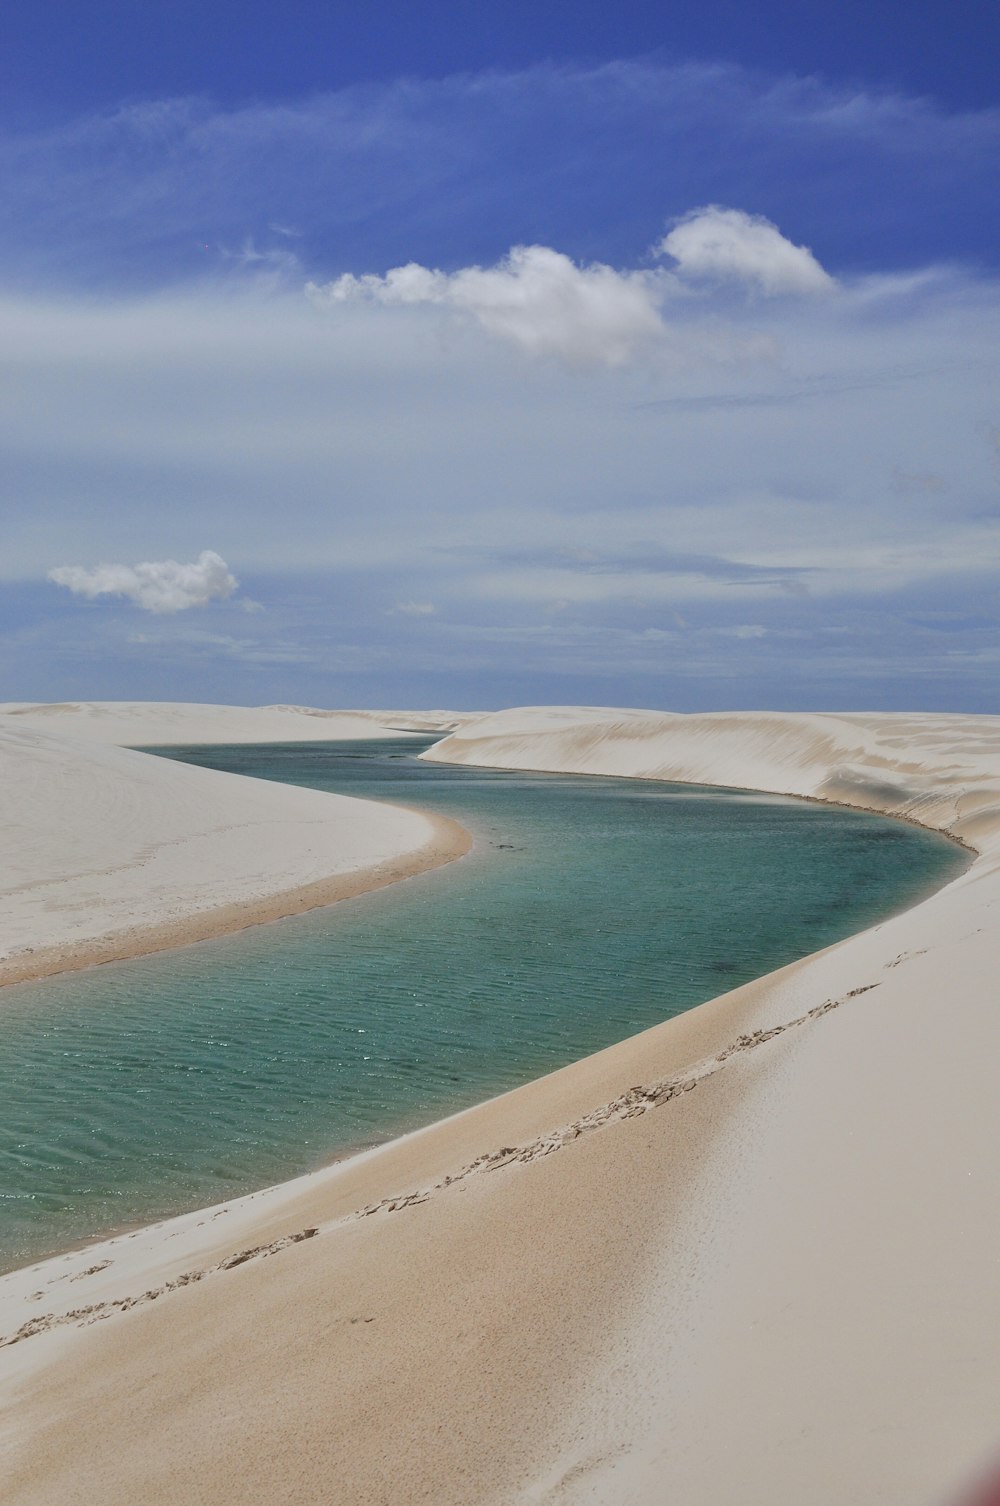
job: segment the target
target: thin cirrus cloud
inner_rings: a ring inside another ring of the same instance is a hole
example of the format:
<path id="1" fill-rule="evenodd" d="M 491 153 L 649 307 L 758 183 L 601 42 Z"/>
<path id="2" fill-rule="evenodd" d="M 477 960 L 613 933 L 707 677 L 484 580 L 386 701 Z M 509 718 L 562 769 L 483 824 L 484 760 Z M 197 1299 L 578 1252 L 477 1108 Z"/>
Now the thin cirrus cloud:
<path id="1" fill-rule="evenodd" d="M 151 613 L 162 615 L 172 614 L 229 598 L 238 587 L 238 582 L 223 559 L 214 551 L 204 550 L 195 562 L 183 563 L 173 560 L 143 562 L 135 565 L 103 564 L 91 569 L 79 566 L 61 566 L 50 570 L 48 578 L 53 582 L 89 599 L 105 596 L 123 597 Z"/>
<path id="2" fill-rule="evenodd" d="M 233 269 L 248 241 L 258 256 L 294 247 L 309 275 L 398 266 L 410 258 L 426 266 L 488 264 L 510 243 L 557 245 L 578 260 L 626 264 L 637 247 L 663 233 L 656 219 L 699 203 L 747 204 L 822 251 L 826 263 L 858 271 L 966 260 L 995 266 L 999 241 L 996 197 L 988 190 L 1000 140 L 998 112 L 945 112 L 929 101 L 822 81 L 756 74 L 735 66 L 636 59 L 597 67 L 566 65 L 429 80 L 408 80 L 226 110 L 202 98 L 137 101 L 37 131 L 0 131 L 1 265 L 18 286 L 139 289 Z"/>
<path id="3" fill-rule="evenodd" d="M 662 306 L 692 278 L 697 282 L 736 282 L 766 295 L 806 295 L 832 291 L 836 285 L 808 248 L 793 244 L 765 217 L 719 206 L 708 206 L 688 213 L 656 248 L 656 254 L 674 259 L 676 271 L 635 269 L 620 271 L 602 263 L 578 264 L 562 252 L 543 245 L 515 246 L 493 267 L 470 266 L 448 273 L 412 262 L 389 270 L 385 275 L 345 273 L 325 285 L 307 284 L 307 295 L 320 307 L 362 301 L 389 307 L 436 305 L 471 319 L 490 334 L 510 342 L 531 355 L 560 357 L 576 363 L 618 366 L 667 332 Z"/>

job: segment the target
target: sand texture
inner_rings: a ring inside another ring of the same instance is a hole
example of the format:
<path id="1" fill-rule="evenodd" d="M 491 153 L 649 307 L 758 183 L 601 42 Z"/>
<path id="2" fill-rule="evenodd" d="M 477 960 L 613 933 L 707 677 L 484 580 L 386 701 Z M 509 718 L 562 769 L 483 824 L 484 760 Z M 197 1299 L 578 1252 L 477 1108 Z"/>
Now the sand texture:
<path id="1" fill-rule="evenodd" d="M 253 1506 L 266 1502 L 532 1506 L 943 1506 L 1000 1443 L 1000 1097 L 994 1084 L 1000 1051 L 1000 719 L 953 716 L 665 716 L 617 711 L 525 710 L 470 722 L 433 755 L 461 762 L 682 778 L 803 794 L 893 811 L 953 833 L 980 852 L 961 877 L 903 915 L 525 1087 L 335 1168 L 17 1272 L 0 1280 L 5 1498 L 16 1506 Z"/>
<path id="2" fill-rule="evenodd" d="M 0 717 L 0 835 L 4 869 L 0 885 L 0 984 L 187 943 L 310 908 L 410 875 L 466 850 L 467 839 L 454 823 L 406 809 L 197 768 L 121 748 L 35 730 L 25 717 Z"/>

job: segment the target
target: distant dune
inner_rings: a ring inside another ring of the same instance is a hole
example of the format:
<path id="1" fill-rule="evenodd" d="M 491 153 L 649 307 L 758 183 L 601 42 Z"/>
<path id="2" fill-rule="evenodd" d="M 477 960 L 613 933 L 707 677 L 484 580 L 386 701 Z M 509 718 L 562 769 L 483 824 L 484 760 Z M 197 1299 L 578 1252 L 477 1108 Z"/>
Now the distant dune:
<path id="1" fill-rule="evenodd" d="M 247 743 L 343 740 L 384 735 L 398 731 L 449 731 L 463 719 L 450 712 L 331 711 L 297 706 L 246 707 L 192 703 L 87 701 L 48 703 L 0 703 L 0 726 L 4 717 L 17 718 L 19 725 L 91 741 L 135 747 L 206 743 Z"/>

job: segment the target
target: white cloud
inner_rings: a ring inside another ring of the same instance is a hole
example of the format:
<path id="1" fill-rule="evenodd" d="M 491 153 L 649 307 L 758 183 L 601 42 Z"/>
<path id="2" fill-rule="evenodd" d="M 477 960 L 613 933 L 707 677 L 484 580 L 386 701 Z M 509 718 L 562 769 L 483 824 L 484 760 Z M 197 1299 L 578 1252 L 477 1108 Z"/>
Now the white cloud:
<path id="1" fill-rule="evenodd" d="M 251 226 L 268 242 L 336 253 L 339 270 L 413 230 L 425 247 L 456 247 L 508 223 L 512 239 L 526 234 L 510 221 L 520 205 L 544 204 L 555 239 L 580 227 L 581 206 L 588 205 L 596 255 L 620 265 L 631 239 L 624 226 L 652 228 L 650 186 L 655 183 L 663 204 L 682 206 L 695 161 L 712 200 L 761 207 L 798 203 L 810 237 L 856 259 L 857 225 L 865 224 L 865 248 L 905 246 L 907 263 L 950 260 L 957 249 L 990 262 L 989 214 L 976 214 L 1000 137 L 998 112 L 945 111 L 926 99 L 746 71 L 733 65 L 653 62 L 646 59 L 601 66 L 557 64 L 436 79 L 411 79 L 223 109 L 193 97 L 142 103 L 0 135 L 5 210 L 3 257 L 16 282 L 37 286 L 151 286 L 215 266 L 218 246 L 236 246 Z M 827 176 L 826 192 L 816 193 L 817 163 Z M 843 186 L 850 185 L 850 213 L 844 213 Z"/>
<path id="2" fill-rule="evenodd" d="M 102 564 L 92 569 L 79 566 L 60 566 L 49 571 L 48 579 L 90 599 L 105 595 L 123 596 L 144 609 L 157 614 L 169 614 L 228 598 L 239 584 L 223 559 L 212 550 L 204 550 L 195 562 L 180 563 L 174 560 L 143 562 L 136 565 Z"/>
<path id="3" fill-rule="evenodd" d="M 468 318 L 493 335 L 510 342 L 531 355 L 560 357 L 572 364 L 622 366 L 644 348 L 670 334 L 661 309 L 671 297 L 683 302 L 682 281 L 686 278 L 743 282 L 766 294 L 817 293 L 837 286 L 807 248 L 794 245 L 771 222 L 740 210 L 709 206 L 682 219 L 656 249 L 676 260 L 677 270 L 616 269 L 602 263 L 578 264 L 562 252 L 544 245 L 515 246 L 492 267 L 470 266 L 449 273 L 413 262 L 379 273 L 345 273 L 327 284 L 307 283 L 306 294 L 319 307 L 360 304 L 394 307 L 438 306 Z"/>
<path id="4" fill-rule="evenodd" d="M 873 665 L 892 654 L 884 622 L 900 603 L 995 616 L 997 414 L 988 394 L 1000 341 L 1000 285 L 989 271 L 964 272 L 956 254 L 991 265 L 981 166 L 995 156 L 1000 117 L 946 114 L 932 105 L 714 68 L 618 65 L 421 82 L 225 112 L 197 102 L 135 107 L 0 143 L 6 197 L 0 443 L 12 473 L 0 581 L 15 627 L 0 644 L 26 698 L 80 693 L 51 664 L 87 657 L 59 614 L 17 617 L 37 580 L 56 561 L 189 560 L 209 537 L 266 579 L 267 616 L 226 611 L 226 631 L 261 638 L 261 653 L 322 642 L 316 684 L 277 680 L 240 694 L 268 700 L 325 696 L 352 620 L 371 624 L 371 605 L 439 603 L 439 615 L 382 615 L 379 653 L 426 668 L 466 654 L 462 616 L 512 634 L 542 621 L 569 643 L 576 620 L 669 627 L 678 609 L 691 622 L 687 642 L 763 654 L 783 695 L 789 629 L 864 634 Z M 124 610 L 87 612 L 93 644 L 116 642 L 132 626 L 174 642 L 202 612 L 153 617 L 130 604 Z M 304 281 L 390 268 L 390 276 L 347 279 L 327 319 L 301 295 Z M 754 566 L 747 578 L 659 567 L 670 554 L 713 555 Z M 476 705 L 512 659 L 477 659 Z M 975 649 L 988 635 L 954 625 L 934 630 L 941 642 Z M 827 273 L 883 258 L 884 276 L 846 275 L 833 297 Z M 526 350 L 591 361 L 586 382 L 554 359 L 511 361 Z M 922 669 L 952 683 L 944 653 L 918 640 Z M 831 661 L 817 655 L 802 673 L 810 704 Z M 718 623 L 768 629 L 762 641 L 716 637 Z M 665 223 L 662 215 L 708 200 L 729 206 Z M 634 562 L 616 575 L 585 559 L 604 553 Z M 34 680 L 29 645 L 45 642 L 50 665 Z M 502 258 L 507 245 L 539 238 L 574 256 L 538 246 Z M 545 231 L 516 215 L 546 202 Z M 685 198 L 695 156 L 707 187 Z M 825 193 L 815 193 L 816 163 L 830 169 Z M 663 235 L 662 261 L 641 253 Z M 281 571 L 302 572 L 283 595 Z"/>
<path id="5" fill-rule="evenodd" d="M 384 275 L 347 273 L 322 287 L 310 282 L 306 291 L 315 302 L 326 305 L 359 301 L 394 306 L 440 304 L 470 317 L 488 331 L 535 355 L 554 355 L 573 362 L 614 366 L 624 363 L 641 345 L 663 334 L 657 275 L 639 271 L 619 272 L 604 264 L 578 265 L 562 253 L 546 246 L 516 246 L 493 267 L 470 266 L 449 274 L 413 263 L 392 269 Z"/>
<path id="6" fill-rule="evenodd" d="M 837 285 L 807 247 L 793 244 L 765 217 L 713 204 L 692 212 L 681 219 L 659 245 L 658 251 L 675 259 L 680 275 L 717 280 L 745 282 L 767 295 L 829 293 Z"/>
<path id="7" fill-rule="evenodd" d="M 218 246 L 218 253 L 222 260 L 227 261 L 245 271 L 253 270 L 257 275 L 265 279 L 269 277 L 275 286 L 279 286 L 287 279 L 301 275 L 301 263 L 296 253 L 284 246 L 259 249 L 253 237 L 247 235 L 237 251 L 223 246 Z"/>
<path id="8" fill-rule="evenodd" d="M 405 601 L 397 603 L 392 609 L 392 614 L 418 617 L 434 615 L 437 609 L 432 602 Z"/>
<path id="9" fill-rule="evenodd" d="M 868 297 L 868 283 L 847 282 L 837 296 L 802 299 L 676 297 L 657 359 L 594 369 L 583 382 L 561 363 L 525 361 L 512 373 L 509 347 L 441 305 L 388 308 L 363 300 L 340 304 L 331 319 L 319 319 L 302 295 L 231 289 L 118 300 L 0 298 L 8 400 L 0 417 L 0 437 L 18 500 L 7 519 L 2 580 L 27 581 L 58 565 L 197 559 L 190 542 L 205 540 L 204 496 L 222 549 L 237 536 L 246 570 L 326 572 L 338 595 L 362 578 L 383 606 L 438 603 L 437 617 L 401 612 L 384 623 L 455 622 L 463 600 L 501 620 L 528 612 L 568 621 L 581 603 L 621 603 L 638 593 L 665 613 L 724 612 L 723 621 L 771 627 L 762 602 L 815 621 L 816 603 L 838 598 L 876 605 L 927 580 L 947 580 L 956 600 L 974 593 L 973 576 L 997 551 L 989 499 L 995 492 L 997 451 L 985 442 L 996 419 L 984 382 L 1000 337 L 1000 287 L 953 271 L 886 309 Z M 722 362 L 703 356 L 706 324 L 770 340 L 777 355 Z M 754 568 L 745 580 L 687 567 L 675 576 L 660 557 L 720 553 Z M 906 478 L 945 476 L 947 489 L 896 490 L 894 469 Z M 271 615 L 238 619 L 279 630 L 272 597 L 256 589 Z M 626 547 L 632 564 L 620 571 L 597 568 Z M 90 587 L 121 588 L 105 569 Z M 134 625 L 165 621 L 131 607 Z M 442 341 L 441 320 L 456 321 Z"/>

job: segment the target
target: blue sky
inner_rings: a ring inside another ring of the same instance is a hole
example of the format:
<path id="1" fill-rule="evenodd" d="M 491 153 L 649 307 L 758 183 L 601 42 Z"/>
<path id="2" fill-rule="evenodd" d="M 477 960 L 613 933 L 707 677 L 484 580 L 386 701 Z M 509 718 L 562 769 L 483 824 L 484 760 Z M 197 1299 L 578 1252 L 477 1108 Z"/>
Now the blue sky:
<path id="1" fill-rule="evenodd" d="M 491 6 L 444 0 L 381 0 L 374 6 L 337 0 L 246 0 L 238 9 L 206 0 L 146 0 L 140 9 L 128 0 L 49 0 L 42 7 L 19 0 L 5 16 L 1 87 L 8 114 L 23 119 L 65 118 L 127 99 L 203 94 L 229 106 L 253 100 L 295 99 L 363 83 L 526 68 L 540 62 L 593 63 L 660 52 L 664 62 L 729 60 L 772 75 L 818 75 L 882 91 L 931 96 L 951 109 L 985 107 L 996 103 L 996 56 L 1000 19 L 991 0 L 909 0 L 905 7 L 883 0 L 841 0 L 835 5 L 808 0 L 703 0 L 697 5 L 669 0 L 586 0 L 540 6 L 536 0 L 507 0 Z"/>
<path id="2" fill-rule="evenodd" d="M 21 6 L 8 23 L 0 117 L 0 346 L 6 547 L 0 568 L 0 662 L 6 699 L 128 697 L 483 707 L 548 700 L 675 707 L 778 706 L 996 710 L 1000 474 L 997 12 L 986 5 L 742 6 L 716 0 L 698 7 L 382 5 L 360 15 L 353 6 L 169 5 Z"/>

